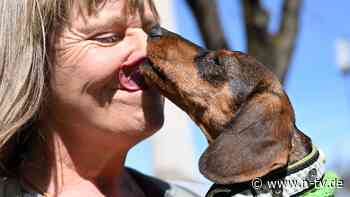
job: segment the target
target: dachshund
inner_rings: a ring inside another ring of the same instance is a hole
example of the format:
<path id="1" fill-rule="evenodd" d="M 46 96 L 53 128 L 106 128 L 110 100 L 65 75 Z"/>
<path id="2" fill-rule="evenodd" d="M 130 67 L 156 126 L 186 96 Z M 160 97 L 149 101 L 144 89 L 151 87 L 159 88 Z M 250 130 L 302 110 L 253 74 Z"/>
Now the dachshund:
<path id="1" fill-rule="evenodd" d="M 315 151 L 310 138 L 303 133 L 296 127 L 294 110 L 288 97 L 277 77 L 264 65 L 245 53 L 223 49 L 215 51 L 202 48 L 178 35 L 158 26 L 149 37 L 147 43 L 147 60 L 139 67 L 148 85 L 156 87 L 162 94 L 187 113 L 194 122 L 198 125 L 208 141 L 209 145 L 205 152 L 201 155 L 199 162 L 200 172 L 207 178 L 215 183 L 217 187 L 223 185 L 233 185 L 248 182 L 260 177 L 264 178 L 274 174 L 285 177 L 302 169 L 317 178 L 321 178 L 324 173 L 319 169 L 321 164 L 314 165 L 311 174 L 309 167 L 319 160 L 319 152 Z M 313 161 L 301 162 L 303 165 L 298 164 L 313 152 Z M 299 169 L 295 168 L 296 164 Z"/>

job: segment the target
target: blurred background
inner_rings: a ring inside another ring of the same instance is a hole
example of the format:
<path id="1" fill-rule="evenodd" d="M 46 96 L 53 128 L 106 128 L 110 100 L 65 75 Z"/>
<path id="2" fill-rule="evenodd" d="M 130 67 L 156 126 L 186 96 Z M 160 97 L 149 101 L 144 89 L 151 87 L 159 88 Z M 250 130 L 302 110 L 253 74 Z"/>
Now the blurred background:
<path id="1" fill-rule="evenodd" d="M 344 179 L 345 188 L 340 191 L 337 196 L 350 196 L 350 42 L 350 28 L 348 24 L 350 1 L 346 0 L 330 1 L 294 0 L 166 0 L 155 0 L 163 26 L 202 46 L 212 49 L 224 48 L 246 52 L 255 57 L 271 69 L 281 80 L 289 96 L 295 111 L 298 128 L 312 138 L 314 144 L 326 154 L 327 161 L 326 168 L 336 172 Z M 129 154 L 126 164 L 145 173 L 168 179 L 179 180 L 193 180 L 209 183 L 198 171 L 198 159 L 208 145 L 201 132 L 188 117 L 171 103 L 167 101 L 165 112 L 166 119 L 163 129 L 148 140 L 137 145 Z"/>

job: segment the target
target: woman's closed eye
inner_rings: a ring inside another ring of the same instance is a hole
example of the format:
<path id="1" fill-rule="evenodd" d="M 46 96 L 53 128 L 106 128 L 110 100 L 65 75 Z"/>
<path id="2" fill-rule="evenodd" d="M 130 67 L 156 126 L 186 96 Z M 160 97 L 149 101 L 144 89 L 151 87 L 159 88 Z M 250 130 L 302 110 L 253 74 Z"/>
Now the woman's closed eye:
<path id="1" fill-rule="evenodd" d="M 124 37 L 116 33 L 103 33 L 105 34 L 100 34 L 96 36 L 94 36 L 91 40 L 97 41 L 97 42 L 105 44 L 111 44 L 116 43 L 122 40 L 123 38 Z"/>

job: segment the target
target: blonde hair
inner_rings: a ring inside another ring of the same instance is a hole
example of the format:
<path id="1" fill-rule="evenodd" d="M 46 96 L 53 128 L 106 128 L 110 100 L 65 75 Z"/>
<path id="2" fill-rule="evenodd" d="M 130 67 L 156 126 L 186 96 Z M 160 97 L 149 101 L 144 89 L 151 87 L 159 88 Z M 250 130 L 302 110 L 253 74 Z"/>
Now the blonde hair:
<path id="1" fill-rule="evenodd" d="M 49 76 L 50 70 L 48 65 L 51 61 L 48 53 L 50 46 L 48 40 L 52 40 L 59 28 L 68 18 L 68 12 L 69 12 L 74 0 L 1 0 L 0 3 L 0 108 L 0 176 L 14 176 L 17 168 L 21 160 L 20 156 L 25 150 L 27 141 L 40 134 L 34 128 L 35 121 L 40 117 L 41 108 L 44 108 L 44 103 L 48 90 Z M 96 10 L 96 6 L 102 0 L 80 0 L 82 7 L 92 13 Z M 128 0 L 128 6 L 131 12 L 139 11 L 143 15 L 143 0 Z M 152 0 L 148 0 L 150 6 L 153 13 L 158 17 L 157 13 Z"/>

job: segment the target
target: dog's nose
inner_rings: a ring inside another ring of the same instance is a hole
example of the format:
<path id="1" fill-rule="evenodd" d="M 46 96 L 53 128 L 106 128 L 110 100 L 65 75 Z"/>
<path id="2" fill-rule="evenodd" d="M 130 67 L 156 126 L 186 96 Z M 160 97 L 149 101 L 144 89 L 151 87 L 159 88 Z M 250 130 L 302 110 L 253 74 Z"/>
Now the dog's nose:
<path id="1" fill-rule="evenodd" d="M 179 37 L 178 35 L 162 27 L 158 24 L 154 26 L 153 26 L 149 32 L 148 33 L 149 38 L 154 39 L 154 38 L 167 37 L 173 37 L 171 36 Z"/>
<path id="2" fill-rule="evenodd" d="M 154 38 L 162 36 L 162 29 L 158 23 L 157 25 L 153 26 L 149 32 L 148 33 L 148 34 L 150 38 Z"/>

